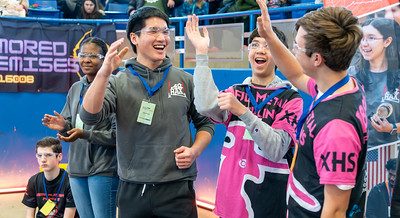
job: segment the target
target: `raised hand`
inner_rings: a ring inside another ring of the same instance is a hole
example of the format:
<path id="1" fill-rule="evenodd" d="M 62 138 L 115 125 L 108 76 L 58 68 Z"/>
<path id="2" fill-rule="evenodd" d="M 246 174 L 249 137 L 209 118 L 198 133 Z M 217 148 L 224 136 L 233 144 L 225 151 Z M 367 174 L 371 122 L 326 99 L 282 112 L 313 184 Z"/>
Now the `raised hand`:
<path id="1" fill-rule="evenodd" d="M 63 116 L 58 113 L 59 112 L 54 111 L 54 114 L 55 116 L 47 114 L 46 113 L 42 119 L 42 124 L 53 130 L 62 131 L 64 128 L 65 124 L 65 120 Z"/>
<path id="2" fill-rule="evenodd" d="M 256 0 L 260 8 L 261 12 L 261 16 L 257 17 L 257 26 L 258 32 L 261 37 L 265 38 L 271 34 L 274 34 L 271 23 L 270 17 L 268 12 L 267 9 L 266 1 L 264 0 Z"/>
<path id="3" fill-rule="evenodd" d="M 246 112 L 247 108 L 241 103 L 237 100 L 237 98 L 231 93 L 227 92 L 223 92 L 218 94 L 218 106 L 219 106 L 221 110 L 227 110 L 231 112 L 233 114 L 237 116 L 241 116 L 242 115 Z"/>
<path id="4" fill-rule="evenodd" d="M 189 15 L 186 24 L 185 30 L 188 37 L 191 42 L 194 46 L 196 50 L 196 54 L 207 54 L 210 41 L 209 35 L 207 30 L 204 26 L 203 29 L 203 35 L 205 36 L 202 36 L 199 30 L 199 18 L 195 15 Z"/>
<path id="5" fill-rule="evenodd" d="M 79 138 L 83 138 L 83 130 L 79 128 L 73 128 L 67 132 L 68 136 L 67 137 L 62 135 L 58 133 L 57 135 L 58 139 L 67 142 L 73 142 L 77 139 Z"/>
<path id="6" fill-rule="evenodd" d="M 118 52 L 118 49 L 122 44 L 124 40 L 125 39 L 121 38 L 111 44 L 107 53 L 104 59 L 102 66 L 97 75 L 103 76 L 107 77 L 111 75 L 112 71 L 113 71 L 119 67 L 125 54 L 129 51 L 128 47 L 124 47 L 121 51 Z"/>

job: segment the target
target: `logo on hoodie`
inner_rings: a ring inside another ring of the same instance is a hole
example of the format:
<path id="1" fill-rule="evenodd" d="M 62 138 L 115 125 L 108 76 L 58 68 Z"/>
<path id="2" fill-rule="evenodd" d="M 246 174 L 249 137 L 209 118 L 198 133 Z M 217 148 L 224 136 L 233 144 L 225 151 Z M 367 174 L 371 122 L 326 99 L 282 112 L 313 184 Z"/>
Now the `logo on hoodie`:
<path id="1" fill-rule="evenodd" d="M 173 96 L 178 96 L 187 98 L 186 97 L 185 90 L 183 82 L 181 83 L 177 83 L 171 86 L 171 82 L 169 80 L 168 82 L 169 90 L 168 94 L 168 98 L 171 98 Z"/>

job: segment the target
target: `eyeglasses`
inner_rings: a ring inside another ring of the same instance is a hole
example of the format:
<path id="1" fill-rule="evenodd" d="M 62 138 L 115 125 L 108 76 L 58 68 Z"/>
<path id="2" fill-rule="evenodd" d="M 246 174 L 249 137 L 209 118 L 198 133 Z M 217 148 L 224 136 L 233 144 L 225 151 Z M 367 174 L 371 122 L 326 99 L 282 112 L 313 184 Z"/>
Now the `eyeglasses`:
<path id="1" fill-rule="evenodd" d="M 300 51 L 305 53 L 306 51 L 307 53 L 307 49 L 305 48 L 300 47 L 294 40 L 293 45 L 293 46 L 292 50 L 294 54 L 296 54 Z"/>
<path id="2" fill-rule="evenodd" d="M 104 58 L 104 55 L 91 53 L 78 53 L 78 58 L 82 59 L 84 58 L 88 58 L 92 60 L 99 59 L 100 59 L 100 60 Z"/>
<path id="3" fill-rule="evenodd" d="M 377 37 L 373 35 L 369 35 L 365 37 L 363 37 L 361 41 L 365 41 L 369 43 L 372 43 L 378 40 L 383 39 L 385 38 L 381 37 Z"/>
<path id="4" fill-rule="evenodd" d="M 261 43 L 257 42 L 253 42 L 248 45 L 248 50 L 256 50 L 260 48 L 267 49 L 269 50 L 269 48 L 267 44 L 262 45 Z"/>
<path id="5" fill-rule="evenodd" d="M 168 28 L 151 27 L 147 27 L 149 28 L 145 28 L 141 30 L 134 32 L 136 33 L 143 32 L 149 35 L 157 37 L 161 32 L 163 36 L 168 36 L 169 38 L 171 30 Z"/>
<path id="6" fill-rule="evenodd" d="M 43 158 L 44 156 L 47 160 L 47 158 L 50 158 L 58 155 L 60 153 L 36 153 L 36 158 L 39 159 Z"/>

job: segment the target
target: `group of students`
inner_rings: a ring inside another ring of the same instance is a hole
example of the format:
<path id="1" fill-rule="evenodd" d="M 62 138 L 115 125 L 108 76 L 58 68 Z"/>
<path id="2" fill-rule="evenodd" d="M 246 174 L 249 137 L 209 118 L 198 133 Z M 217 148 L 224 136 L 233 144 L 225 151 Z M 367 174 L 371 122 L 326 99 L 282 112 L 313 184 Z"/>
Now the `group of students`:
<path id="1" fill-rule="evenodd" d="M 68 209 L 74 204 L 65 197 L 72 193 L 80 217 L 115 217 L 115 205 L 119 208 L 118 217 L 198 217 L 193 184 L 197 174 L 196 159 L 209 143 L 214 133 L 214 122 L 225 124 L 227 131 L 222 150 L 217 188 L 215 213 L 220 217 L 344 217 L 361 196 L 365 169 L 363 168 L 367 149 L 367 109 L 364 91 L 358 81 L 346 73 L 364 35 L 356 19 L 349 10 L 337 7 L 327 7 L 308 13 L 296 22 L 297 34 L 293 43 L 293 54 L 289 51 L 284 34 L 272 26 L 265 1 L 257 0 L 262 14 L 257 20 L 257 28 L 249 37 L 249 60 L 253 74 L 241 84 L 234 85 L 223 91 L 218 90 L 213 80 L 207 54 L 210 41 L 206 27 L 199 31 L 199 20 L 195 15 L 187 17 L 186 32 L 196 51 L 196 68 L 193 76 L 174 66 L 166 55 L 166 49 L 170 42 L 169 17 L 155 7 L 141 7 L 130 16 L 127 28 L 127 37 L 137 57 L 126 61 L 124 70 L 113 76 L 112 72 L 120 65 L 129 48 L 121 48 L 123 38 L 113 43 L 107 48 L 99 38 L 89 38 L 82 43 L 79 55 L 79 63 L 86 76 L 72 86 L 67 97 L 67 102 L 61 114 L 44 115 L 43 124 L 59 132 L 59 139 L 71 142 L 68 160 L 68 170 L 71 192 L 54 192 L 48 196 L 50 184 L 61 187 L 67 178 L 62 169 L 49 173 L 50 161 L 60 162 L 62 151 L 37 145 L 37 157 L 45 175 L 31 177 L 23 203 L 31 209 L 39 207 L 38 217 L 44 217 L 51 213 L 56 217 L 61 217 L 59 206 L 63 200 Z M 309 110 L 303 111 L 303 101 L 291 84 L 314 98 Z M 43 186 L 45 194 L 33 194 L 29 192 L 32 182 Z M 274 74 L 277 66 L 291 83 L 282 80 Z M 197 133 L 192 138 L 189 127 L 191 121 Z M 392 196 L 400 196 L 397 185 Z M 50 144 L 60 144 L 53 140 Z"/>

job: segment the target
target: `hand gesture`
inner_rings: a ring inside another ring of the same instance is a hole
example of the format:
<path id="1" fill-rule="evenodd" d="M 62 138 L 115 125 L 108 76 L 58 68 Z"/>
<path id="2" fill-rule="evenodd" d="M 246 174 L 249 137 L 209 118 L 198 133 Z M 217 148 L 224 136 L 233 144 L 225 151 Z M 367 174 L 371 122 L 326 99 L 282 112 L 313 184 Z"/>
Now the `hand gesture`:
<path id="1" fill-rule="evenodd" d="M 77 139 L 79 138 L 83 138 L 83 130 L 79 128 L 74 128 L 70 130 L 67 133 L 69 136 L 66 137 L 58 133 L 57 135 L 58 139 L 67 142 L 73 142 Z"/>
<path id="2" fill-rule="evenodd" d="M 380 118 L 378 115 L 374 114 L 370 119 L 372 127 L 378 132 L 384 132 L 388 133 L 392 131 L 393 125 L 387 121 L 388 120 L 384 118 Z"/>
<path id="3" fill-rule="evenodd" d="M 218 94 L 218 106 L 219 106 L 221 110 L 227 110 L 231 112 L 233 114 L 237 116 L 241 116 L 242 115 L 246 112 L 247 108 L 240 102 L 237 99 L 232 93 L 227 92 L 223 92 Z"/>
<path id="4" fill-rule="evenodd" d="M 104 61 L 97 75 L 108 77 L 111 75 L 112 71 L 113 71 L 119 67 L 125 54 L 129 51 L 128 47 L 124 47 L 121 51 L 118 52 L 118 49 L 122 44 L 124 40 L 125 39 L 121 38 L 111 44 L 107 53 L 104 59 Z"/>
<path id="5" fill-rule="evenodd" d="M 58 113 L 59 112 L 54 111 L 54 114 L 55 116 L 47 114 L 45 114 L 42 120 L 42 124 L 53 130 L 61 131 L 64 129 L 65 125 L 65 120 L 63 116 Z"/>
<path id="6" fill-rule="evenodd" d="M 274 34 L 271 23 L 270 17 L 268 12 L 267 9 L 266 1 L 260 0 L 256 0 L 261 10 L 261 16 L 257 17 L 257 26 L 258 32 L 261 37 L 265 38 L 269 35 Z"/>
<path id="7" fill-rule="evenodd" d="M 209 35 L 207 30 L 204 26 L 203 29 L 203 35 L 205 36 L 201 36 L 199 29 L 199 20 L 197 16 L 195 15 L 189 15 L 186 24 L 185 30 L 188 37 L 191 42 L 194 46 L 196 50 L 196 54 L 207 54 L 210 41 Z"/>
<path id="8" fill-rule="evenodd" d="M 176 165 L 177 165 L 179 169 L 186 169 L 190 167 L 193 163 L 196 157 L 192 149 L 193 148 L 185 147 L 187 146 L 182 146 L 174 150 L 175 156 Z"/>
<path id="9" fill-rule="evenodd" d="M 168 0 L 167 5 L 168 8 L 173 8 L 175 5 L 175 1 L 173 0 Z"/>

